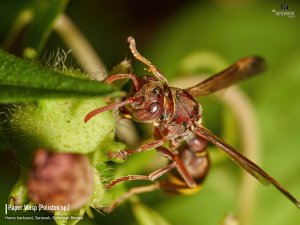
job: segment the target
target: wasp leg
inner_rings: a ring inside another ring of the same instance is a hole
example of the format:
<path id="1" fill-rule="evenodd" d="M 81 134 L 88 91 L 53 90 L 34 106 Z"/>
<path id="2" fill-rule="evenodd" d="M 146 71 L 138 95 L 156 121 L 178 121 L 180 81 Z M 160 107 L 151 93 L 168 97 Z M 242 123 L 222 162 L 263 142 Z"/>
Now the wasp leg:
<path id="1" fill-rule="evenodd" d="M 138 79 L 135 74 L 113 74 L 115 75 L 111 75 L 104 81 L 109 84 L 117 80 L 124 79 L 131 79 L 133 81 L 136 91 L 138 91 L 140 89 Z"/>
<path id="2" fill-rule="evenodd" d="M 177 163 L 176 162 L 172 162 L 172 163 L 155 171 L 148 175 L 131 175 L 120 177 L 114 180 L 105 186 L 106 189 L 110 189 L 111 188 L 115 185 L 126 181 L 139 180 L 146 180 L 153 181 L 165 174 L 169 172 L 171 169 L 175 168 Z"/>
<path id="3" fill-rule="evenodd" d="M 140 146 L 139 148 L 131 150 L 124 150 L 117 152 L 109 152 L 108 155 L 111 158 L 119 158 L 125 160 L 127 159 L 129 155 L 137 153 L 146 151 L 151 149 L 156 148 L 162 145 L 167 141 L 165 138 L 160 138 L 162 139 L 151 142 L 145 144 Z"/>
<path id="4" fill-rule="evenodd" d="M 178 155 L 173 153 L 172 151 L 162 146 L 160 146 L 156 148 L 159 153 L 164 156 L 175 162 L 176 162 L 176 168 L 178 172 L 186 183 L 189 188 L 193 188 L 193 187 L 197 186 L 197 185 L 195 181 L 191 175 L 189 173 L 184 165 L 182 161 Z"/>
<path id="5" fill-rule="evenodd" d="M 107 213 L 109 213 L 113 211 L 114 209 L 127 200 L 134 195 L 144 193 L 155 191 L 160 189 L 160 183 L 158 182 L 155 183 L 150 185 L 145 186 L 137 187 L 132 188 L 122 195 L 120 196 L 116 199 L 108 206 L 103 208 L 102 210 Z"/>

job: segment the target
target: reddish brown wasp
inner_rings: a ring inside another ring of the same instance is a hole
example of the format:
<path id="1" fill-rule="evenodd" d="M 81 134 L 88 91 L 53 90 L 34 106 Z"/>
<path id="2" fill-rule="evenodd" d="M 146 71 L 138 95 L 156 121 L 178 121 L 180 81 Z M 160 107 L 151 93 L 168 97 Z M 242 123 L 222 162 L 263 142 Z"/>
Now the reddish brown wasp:
<path id="1" fill-rule="evenodd" d="M 129 78 L 133 81 L 134 86 L 127 97 L 123 101 L 115 103 L 102 107 L 91 112 L 85 117 L 85 123 L 94 116 L 105 111 L 119 108 L 119 112 L 127 118 L 131 117 L 134 121 L 145 123 L 152 123 L 154 126 L 154 141 L 143 145 L 136 149 L 125 150 L 115 153 L 109 153 L 110 158 L 120 158 L 125 159 L 132 154 L 149 150 L 155 148 L 157 152 L 169 159 L 170 163 L 166 166 L 155 171 L 149 175 L 130 175 L 121 177 L 112 181 L 105 187 L 110 188 L 119 183 L 130 180 L 148 180 L 153 181 L 170 171 L 168 179 L 160 181 L 149 186 L 134 188 L 127 193 L 116 200 L 110 208 L 111 209 L 124 200 L 133 194 L 152 191 L 158 189 L 162 189 L 169 192 L 182 193 L 192 193 L 199 189 L 208 172 L 209 166 L 209 160 L 206 148 L 206 141 L 215 145 L 225 152 L 229 157 L 263 184 L 265 185 L 272 184 L 300 209 L 300 202 L 294 197 L 273 178 L 259 167 L 233 148 L 233 147 L 223 141 L 206 128 L 201 125 L 202 111 L 201 105 L 196 101 L 196 97 L 210 94 L 238 82 L 246 79 L 263 71 L 264 67 L 264 60 L 259 57 L 248 57 L 240 59 L 230 67 L 219 73 L 188 89 L 182 89 L 168 86 L 168 82 L 161 72 L 148 60 L 137 51 L 134 38 L 129 37 L 128 40 L 131 51 L 135 58 L 148 66 L 148 70 L 155 76 L 150 75 L 139 77 L 133 74 L 118 74 L 110 76 L 106 80 L 107 84 L 117 80 Z M 169 141 L 169 148 L 162 146 Z"/>

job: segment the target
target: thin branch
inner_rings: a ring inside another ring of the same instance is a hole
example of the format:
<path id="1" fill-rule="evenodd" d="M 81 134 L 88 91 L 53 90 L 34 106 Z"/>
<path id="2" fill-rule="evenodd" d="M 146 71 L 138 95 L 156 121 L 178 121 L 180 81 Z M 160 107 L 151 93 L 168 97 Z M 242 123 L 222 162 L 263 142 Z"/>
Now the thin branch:
<path id="1" fill-rule="evenodd" d="M 229 106 L 232 111 L 235 115 L 240 124 L 242 143 L 243 154 L 259 165 L 261 161 L 260 147 L 257 122 L 256 116 L 251 102 L 250 100 L 242 90 L 237 87 L 232 87 L 227 89 L 221 97 L 221 99 L 225 104 Z M 255 205 L 255 195 L 257 183 L 254 179 L 245 172 L 242 173 L 242 179 L 239 197 L 239 216 L 241 224 L 246 225 L 251 224 L 251 220 L 253 212 Z"/>
<path id="2" fill-rule="evenodd" d="M 84 70 L 88 71 L 91 78 L 97 80 L 103 80 L 106 75 L 106 71 L 104 66 L 101 60 L 89 42 L 72 21 L 70 18 L 63 14 L 63 15 L 59 16 L 55 22 L 54 26 L 54 30 L 58 33 L 68 47 L 73 50 L 74 55 L 76 59 Z M 96 73 L 96 71 L 100 71 Z"/>

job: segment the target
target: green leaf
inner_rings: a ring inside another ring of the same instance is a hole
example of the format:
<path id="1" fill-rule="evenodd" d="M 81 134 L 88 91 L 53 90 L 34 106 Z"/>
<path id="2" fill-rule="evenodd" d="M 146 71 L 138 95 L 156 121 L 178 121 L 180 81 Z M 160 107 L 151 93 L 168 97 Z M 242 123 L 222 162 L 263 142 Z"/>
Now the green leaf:
<path id="1" fill-rule="evenodd" d="M 68 99 L 39 101 L 38 104 L 19 106 L 10 110 L 12 112 L 9 129 L 7 131 L 7 136 L 11 138 L 17 155 L 23 165 L 28 163 L 32 154 L 38 149 L 41 148 L 58 152 L 68 152 L 84 154 L 90 153 L 98 150 L 102 143 L 110 143 L 114 142 L 114 122 L 111 112 L 106 112 L 101 114 L 88 123 L 84 123 L 83 119 L 88 112 L 105 104 L 103 100 L 99 98 L 93 98 L 86 100 Z"/>
<path id="2" fill-rule="evenodd" d="M 31 20 L 33 16 L 33 15 L 32 11 L 29 8 L 25 7 L 27 8 L 23 7 L 25 8 L 21 10 L 18 15 L 15 15 L 14 21 L 14 22 L 2 43 L 2 48 L 6 50 L 10 50 L 14 51 L 12 49 L 15 43 L 14 43 L 20 34 L 24 29 L 24 27 L 29 24 Z"/>
<path id="3" fill-rule="evenodd" d="M 103 206 L 104 195 L 106 191 L 105 191 L 102 182 L 101 178 L 102 179 L 100 172 L 95 169 L 94 167 L 93 171 L 94 175 L 94 188 L 93 195 L 89 204 L 89 206 L 93 208 L 98 209 L 102 208 Z M 87 213 L 89 214 L 89 217 L 93 217 L 92 212 L 89 212 L 91 211 L 87 209 Z"/>
<path id="4" fill-rule="evenodd" d="M 33 2 L 33 0 L 1 0 L 0 3 L 0 31 L 1 35 L 5 34 L 9 33 L 8 32 L 11 28 L 14 22 L 14 20 L 18 15 L 24 8 L 28 8 Z"/>
<path id="5" fill-rule="evenodd" d="M 133 204 L 133 212 L 136 219 L 140 225 L 170 225 L 170 223 L 166 221 L 166 219 L 161 216 L 158 212 L 150 208 L 138 201 L 135 201 Z"/>
<path id="6" fill-rule="evenodd" d="M 3 131 L 3 126 L 0 121 L 0 151 L 1 151 L 5 150 L 9 148 L 9 144 L 6 136 L 4 132 Z"/>
<path id="7" fill-rule="evenodd" d="M 26 178 L 24 168 L 22 168 L 21 171 L 20 175 L 17 182 L 16 183 L 13 187 L 9 195 L 9 204 L 12 205 L 22 205 L 26 203 L 28 199 L 27 194 Z"/>
<path id="8" fill-rule="evenodd" d="M 81 208 L 81 209 L 74 211 L 56 211 L 54 214 L 54 218 L 55 222 L 59 225 L 74 225 L 79 222 L 82 218 L 85 212 L 85 208 Z"/>
<path id="9" fill-rule="evenodd" d="M 24 47 L 35 50 L 39 54 L 40 54 L 52 30 L 53 24 L 56 18 L 62 13 L 66 6 L 69 0 L 52 0 L 50 1 L 36 1 L 32 8 L 33 10 L 34 17 L 27 31 L 27 34 Z"/>
<path id="10" fill-rule="evenodd" d="M 113 92 L 114 90 L 111 86 L 101 82 L 85 80 L 67 76 L 62 73 L 50 70 L 31 62 L 24 60 L 18 58 L 5 52 L 0 50 L 0 101 L 4 102 L 13 101 L 18 101 L 24 99 L 34 99 L 58 97 L 81 96 L 96 96 L 107 95 Z"/>
<path id="11" fill-rule="evenodd" d="M 79 96 L 77 97 L 82 97 L 82 95 L 75 93 L 69 92 L 55 91 L 40 89 L 28 88 L 22 87 L 6 86 L 0 85 L 0 102 L 3 103 L 19 102 L 37 100 L 46 98 L 50 99 L 55 98 L 74 97 Z"/>

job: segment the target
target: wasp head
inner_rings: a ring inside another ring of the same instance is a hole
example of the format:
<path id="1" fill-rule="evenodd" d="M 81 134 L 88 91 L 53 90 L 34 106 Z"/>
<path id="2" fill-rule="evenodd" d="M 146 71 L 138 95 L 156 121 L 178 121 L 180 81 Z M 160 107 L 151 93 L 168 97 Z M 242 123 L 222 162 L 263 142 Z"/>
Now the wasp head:
<path id="1" fill-rule="evenodd" d="M 163 84 L 158 80 L 152 76 L 144 76 L 140 81 L 140 89 L 132 91 L 128 99 L 134 99 L 131 103 L 126 105 L 125 107 L 130 115 L 135 121 L 140 122 L 151 123 L 155 122 L 159 120 L 162 114 L 163 110 L 164 99 L 163 94 Z"/>

